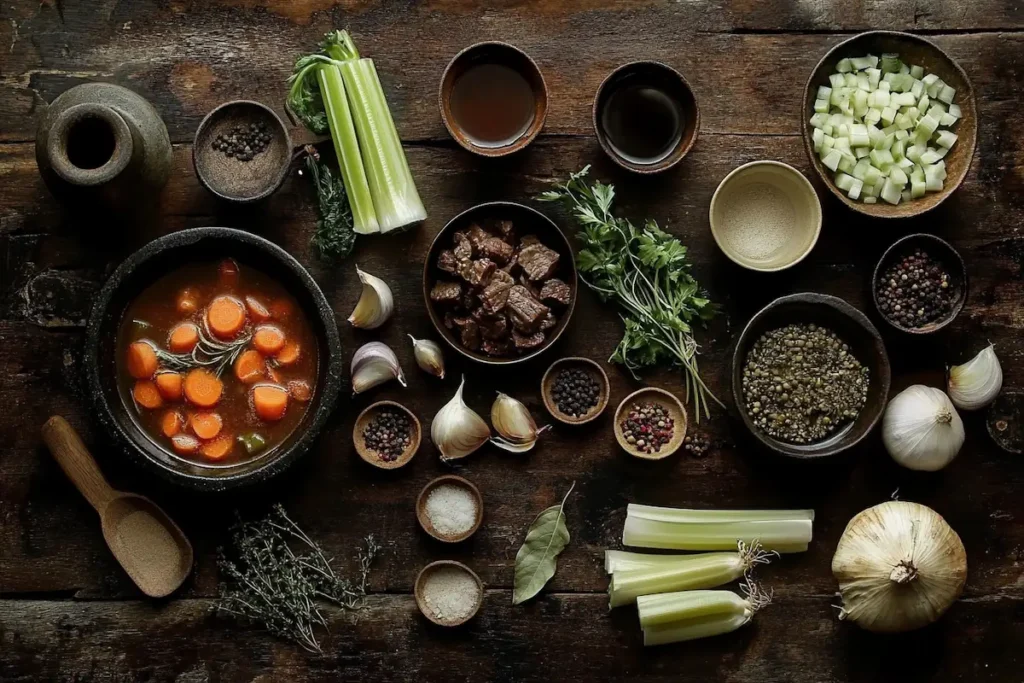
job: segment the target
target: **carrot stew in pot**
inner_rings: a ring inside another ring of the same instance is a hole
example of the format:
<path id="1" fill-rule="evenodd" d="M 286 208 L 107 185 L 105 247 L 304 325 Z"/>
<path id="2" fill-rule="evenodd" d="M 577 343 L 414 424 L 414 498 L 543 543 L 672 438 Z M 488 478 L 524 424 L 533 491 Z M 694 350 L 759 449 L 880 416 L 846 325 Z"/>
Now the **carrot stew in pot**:
<path id="1" fill-rule="evenodd" d="M 280 284 L 258 271 L 231 260 L 186 265 L 160 279 L 146 289 L 128 306 L 119 331 L 117 373 L 121 397 L 144 431 L 159 445 L 184 459 L 209 466 L 228 465 L 266 454 L 286 440 L 302 419 L 314 391 L 317 374 L 317 339 L 297 303 Z"/>

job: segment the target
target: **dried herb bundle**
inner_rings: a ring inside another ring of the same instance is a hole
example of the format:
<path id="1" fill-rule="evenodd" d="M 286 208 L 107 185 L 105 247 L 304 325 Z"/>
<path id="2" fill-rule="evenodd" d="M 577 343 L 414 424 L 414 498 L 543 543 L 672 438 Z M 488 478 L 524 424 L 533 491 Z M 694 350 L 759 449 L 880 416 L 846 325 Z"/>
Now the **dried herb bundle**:
<path id="1" fill-rule="evenodd" d="M 318 606 L 324 600 L 345 609 L 357 609 L 366 593 L 367 578 L 372 564 L 381 547 L 370 534 L 365 540 L 365 548 L 358 551 L 360 579 L 354 582 L 338 577 L 321 549 L 287 515 L 278 503 L 264 519 L 255 521 L 239 521 L 232 529 L 232 547 L 230 556 L 223 548 L 219 549 L 218 566 L 228 582 L 222 583 L 216 609 L 262 625 L 271 633 L 294 642 L 311 652 L 322 653 L 315 631 L 318 626 L 326 629 L 327 623 Z"/>

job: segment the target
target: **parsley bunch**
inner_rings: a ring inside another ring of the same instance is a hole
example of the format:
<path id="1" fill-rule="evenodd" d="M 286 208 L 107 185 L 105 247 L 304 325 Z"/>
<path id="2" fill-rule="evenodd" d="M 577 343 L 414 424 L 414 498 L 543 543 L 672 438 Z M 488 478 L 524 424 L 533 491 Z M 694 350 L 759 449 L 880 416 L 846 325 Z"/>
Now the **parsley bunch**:
<path id="1" fill-rule="evenodd" d="M 310 175 L 317 194 L 318 204 L 318 217 L 314 234 L 311 243 L 319 257 L 330 264 L 345 258 L 352 250 L 357 236 L 353 229 L 353 218 L 343 183 L 320 158 L 315 148 L 310 145 L 305 150 L 307 155 L 305 161 L 306 168 Z"/>
<path id="2" fill-rule="evenodd" d="M 560 202 L 569 209 L 581 227 L 578 237 L 582 245 L 576 260 L 581 279 L 605 301 L 613 301 L 623 308 L 624 335 L 609 360 L 624 365 L 635 377 L 637 369 L 667 363 L 681 364 L 686 374 L 687 401 L 693 396 L 696 418 L 699 423 L 701 408 L 710 417 L 708 398 L 722 405 L 700 378 L 697 361 L 698 345 L 693 336 L 693 324 L 706 322 L 716 314 L 717 308 L 706 298 L 690 272 L 686 247 L 650 219 L 639 229 L 628 220 L 611 215 L 611 207 L 615 194 L 613 186 L 587 180 L 588 166 L 540 196 L 541 201 Z"/>

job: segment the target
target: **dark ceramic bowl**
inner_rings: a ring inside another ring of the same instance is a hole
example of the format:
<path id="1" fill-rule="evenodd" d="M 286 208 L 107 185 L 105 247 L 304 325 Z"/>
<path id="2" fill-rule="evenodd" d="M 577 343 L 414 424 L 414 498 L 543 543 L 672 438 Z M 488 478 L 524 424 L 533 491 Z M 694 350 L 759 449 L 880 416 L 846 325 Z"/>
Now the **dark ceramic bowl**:
<path id="1" fill-rule="evenodd" d="M 968 76 L 956 62 L 931 41 L 916 35 L 890 31 L 868 31 L 842 42 L 831 49 L 816 66 L 806 84 L 801 112 L 804 145 L 811 164 L 829 190 L 851 209 L 870 216 L 885 218 L 898 218 L 919 215 L 937 206 L 957 189 L 968 172 L 975 149 L 977 137 L 977 117 L 974 91 Z M 956 89 L 955 103 L 960 106 L 963 116 L 951 129 L 959 138 L 945 158 L 947 177 L 941 192 L 927 192 L 924 197 L 893 205 L 881 200 L 874 204 L 866 204 L 859 200 L 852 200 L 834 185 L 833 174 L 822 162 L 814 150 L 810 121 L 818 87 L 829 84 L 829 75 L 835 72 L 836 65 L 843 58 L 872 54 L 878 56 L 884 53 L 897 53 L 905 63 L 922 66 L 929 73 L 936 73 L 943 81 Z"/>
<path id="2" fill-rule="evenodd" d="M 535 357 L 555 343 L 567 327 L 575 307 L 578 285 L 577 272 L 571 247 L 567 239 L 555 223 L 544 214 L 527 206 L 511 202 L 496 201 L 478 205 L 466 210 L 449 221 L 436 235 L 425 257 L 423 276 L 423 297 L 432 323 L 440 336 L 456 351 L 473 360 L 490 365 L 506 365 L 522 362 Z M 452 331 L 445 327 L 441 310 L 430 298 L 431 287 L 439 280 L 451 280 L 452 276 L 440 270 L 437 266 L 438 255 L 443 250 L 451 247 L 452 233 L 465 228 L 475 222 L 482 223 L 495 220 L 511 220 L 514 224 L 518 235 L 534 234 L 546 246 L 560 254 L 557 275 L 570 286 L 572 295 L 569 304 L 561 314 L 557 324 L 549 333 L 546 340 L 542 345 L 528 353 L 505 357 L 494 357 L 464 348 Z"/>
<path id="3" fill-rule="evenodd" d="M 159 238 L 128 257 L 115 271 L 98 294 L 88 325 L 85 356 L 87 380 L 95 411 L 102 426 L 126 456 L 173 482 L 204 491 L 218 491 L 265 480 L 282 471 L 308 450 L 326 422 L 335 404 L 342 379 L 343 365 L 340 341 L 333 312 L 322 292 L 305 268 L 280 247 L 260 237 L 236 229 L 210 227 L 185 230 Z M 228 466 L 208 467 L 182 459 L 160 446 L 142 431 L 122 399 L 117 387 L 115 358 L 119 326 L 127 306 L 137 294 L 162 276 L 186 263 L 231 257 L 274 278 L 296 298 L 318 339 L 318 374 L 313 395 L 302 420 L 282 444 L 256 458 Z"/>
<path id="4" fill-rule="evenodd" d="M 695 142 L 700 125 L 700 113 L 694 93 L 681 73 L 663 63 L 651 61 L 639 61 L 623 65 L 607 76 L 599 88 L 593 104 L 593 123 L 598 140 L 605 153 L 620 166 L 628 170 L 643 174 L 657 173 L 673 167 L 689 152 Z M 602 122 L 603 112 L 612 94 L 622 87 L 649 86 L 664 93 L 681 107 L 683 120 L 680 139 L 664 157 L 652 163 L 638 163 L 623 156 L 609 139 L 608 134 Z"/>
<path id="5" fill-rule="evenodd" d="M 878 331 L 864 314 L 840 298 L 816 293 L 801 293 L 782 297 L 767 305 L 750 320 L 741 334 L 734 354 L 732 366 L 732 386 L 734 402 L 744 425 L 759 442 L 780 455 L 803 459 L 815 459 L 835 455 L 850 448 L 862 440 L 881 419 L 886 405 L 891 376 L 888 356 L 882 339 Z M 743 365 L 748 353 L 761 335 L 769 331 L 794 323 L 814 323 L 832 330 L 849 345 L 851 354 L 869 369 L 869 388 L 866 403 L 854 421 L 839 429 L 826 439 L 812 444 L 796 445 L 775 439 L 760 430 L 753 422 L 744 405 L 742 390 Z"/>
<path id="6" fill-rule="evenodd" d="M 963 309 L 967 296 L 968 283 L 966 266 L 961 256 L 950 244 L 938 237 L 925 233 L 919 233 L 907 236 L 897 241 L 886 250 L 874 269 L 871 286 L 872 296 L 876 309 L 881 317 L 895 329 L 911 334 L 930 334 L 943 328 L 953 321 Z M 944 318 L 921 327 L 913 328 L 902 326 L 888 316 L 880 307 L 878 283 L 882 273 L 892 265 L 919 248 L 942 263 L 950 274 L 950 285 L 955 297 L 951 310 Z"/>

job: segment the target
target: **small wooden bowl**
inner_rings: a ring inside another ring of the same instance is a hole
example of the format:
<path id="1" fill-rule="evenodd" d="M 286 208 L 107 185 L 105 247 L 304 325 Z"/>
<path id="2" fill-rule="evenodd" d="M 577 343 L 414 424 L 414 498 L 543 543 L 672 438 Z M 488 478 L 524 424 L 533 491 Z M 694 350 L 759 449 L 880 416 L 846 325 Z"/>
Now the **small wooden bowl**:
<path id="1" fill-rule="evenodd" d="M 414 593 L 417 605 L 420 611 L 428 620 L 437 625 L 447 627 L 454 627 L 466 623 L 476 615 L 482 605 L 484 592 L 484 586 L 479 576 L 468 567 L 460 562 L 448 560 L 441 560 L 428 564 L 418 574 L 414 584 Z M 430 573 L 444 567 L 451 567 L 463 571 L 473 578 L 478 588 L 478 599 L 471 613 L 461 620 L 441 620 L 430 610 L 424 595 L 424 585 Z"/>
<path id="2" fill-rule="evenodd" d="M 871 286 L 872 296 L 877 311 L 886 322 L 897 330 L 910 334 L 921 335 L 933 333 L 945 327 L 953 321 L 963 309 L 967 296 L 967 269 L 962 256 L 946 241 L 928 233 L 918 233 L 904 237 L 897 241 L 886 250 L 874 269 Z M 891 319 L 880 309 L 878 283 L 882 273 L 893 264 L 917 248 L 927 251 L 930 256 L 943 263 L 950 275 L 950 283 L 956 298 L 948 315 L 942 319 L 917 328 L 903 327 Z"/>
<path id="3" fill-rule="evenodd" d="M 372 404 L 362 411 L 356 419 L 353 430 L 353 441 L 357 452 L 364 461 L 376 467 L 387 470 L 396 469 L 408 463 L 417 452 L 421 443 L 422 433 L 421 425 L 417 417 L 407 408 L 396 402 L 384 400 Z M 379 458 L 376 453 L 367 447 L 363 434 L 366 427 L 376 414 L 386 407 L 394 408 L 404 413 L 410 418 L 412 426 L 412 436 L 410 444 L 402 454 L 393 461 L 385 461 Z"/>
<path id="4" fill-rule="evenodd" d="M 483 500 L 480 491 L 473 483 L 462 477 L 455 475 L 444 475 L 429 482 L 421 491 L 416 502 L 416 514 L 418 522 L 425 532 L 437 540 L 447 543 L 458 543 L 471 537 L 479 528 L 483 519 Z M 471 492 L 477 503 L 477 513 L 474 525 L 466 532 L 457 536 L 446 536 L 436 529 L 431 522 L 426 512 L 426 506 L 427 498 L 434 489 L 443 484 L 452 484 L 466 488 Z"/>
<path id="5" fill-rule="evenodd" d="M 986 425 L 990 436 L 996 445 L 1006 452 L 1018 455 L 1024 453 L 1024 423 L 1024 391 L 1012 389 L 1004 389 L 986 411 Z"/>
<path id="6" fill-rule="evenodd" d="M 551 415 L 557 420 L 565 424 L 572 425 L 584 424 L 592 421 L 602 414 L 608 404 L 610 395 L 610 384 L 604 369 L 596 362 L 590 359 L 582 357 L 566 357 L 556 361 L 546 370 L 541 383 L 541 393 L 544 404 Z M 571 366 L 576 366 L 597 375 L 600 389 L 598 404 L 580 417 L 574 417 L 561 412 L 554 400 L 552 394 L 557 371 Z"/>
<path id="7" fill-rule="evenodd" d="M 801 125 L 805 149 L 812 165 L 830 191 L 851 209 L 870 216 L 884 218 L 901 218 L 922 214 L 939 205 L 960 186 L 970 167 L 977 141 L 977 117 L 974 90 L 968 76 L 956 62 L 931 41 L 916 35 L 891 31 L 867 31 L 840 43 L 831 49 L 816 66 L 806 83 Z M 941 192 L 927 192 L 924 197 L 893 205 L 881 200 L 874 204 L 866 204 L 859 200 L 852 200 L 834 185 L 833 174 L 821 161 L 815 152 L 810 121 L 818 87 L 829 84 L 829 76 L 842 58 L 872 54 L 879 56 L 883 53 L 897 53 L 904 63 L 923 66 L 926 72 L 935 73 L 945 82 L 956 89 L 955 103 L 960 106 L 963 116 L 952 129 L 958 136 L 957 142 L 945 157 L 947 177 Z"/>
<path id="8" fill-rule="evenodd" d="M 654 387 L 646 387 L 630 394 L 617 407 L 615 415 L 614 433 L 619 445 L 629 454 L 642 459 L 651 460 L 661 460 L 675 453 L 684 442 L 688 424 L 687 414 L 684 406 L 676 396 L 665 390 Z M 622 431 L 621 424 L 624 418 L 624 414 L 633 404 L 641 401 L 655 403 L 665 409 L 675 422 L 672 439 L 659 451 L 652 453 L 646 453 L 639 450 L 633 445 L 628 443 Z"/>

